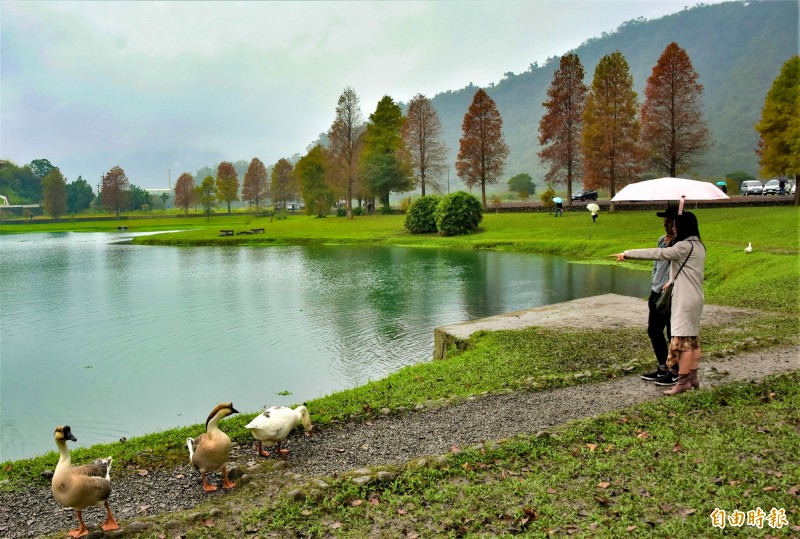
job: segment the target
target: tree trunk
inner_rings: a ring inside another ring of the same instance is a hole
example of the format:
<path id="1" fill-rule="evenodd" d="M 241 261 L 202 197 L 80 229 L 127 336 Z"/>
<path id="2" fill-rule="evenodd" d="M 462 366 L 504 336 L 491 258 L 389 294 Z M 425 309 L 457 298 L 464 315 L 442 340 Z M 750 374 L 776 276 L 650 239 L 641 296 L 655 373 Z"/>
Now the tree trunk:
<path id="1" fill-rule="evenodd" d="M 795 175 L 795 186 L 794 205 L 796 206 L 800 206 L 800 189 L 796 188 L 798 187 L 798 183 L 800 183 L 800 173 L 796 174 Z"/>

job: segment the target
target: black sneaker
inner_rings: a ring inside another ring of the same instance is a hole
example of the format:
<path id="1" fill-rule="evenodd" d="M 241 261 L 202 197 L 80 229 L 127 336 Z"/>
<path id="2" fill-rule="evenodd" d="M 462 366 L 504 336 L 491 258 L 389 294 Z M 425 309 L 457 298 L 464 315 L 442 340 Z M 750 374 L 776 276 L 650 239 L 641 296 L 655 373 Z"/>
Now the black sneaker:
<path id="1" fill-rule="evenodd" d="M 654 381 L 656 385 L 663 386 L 670 386 L 675 385 L 678 379 L 678 374 L 670 372 L 668 372 L 660 376 Z"/>
<path id="2" fill-rule="evenodd" d="M 641 379 L 648 381 L 654 381 L 668 373 L 668 371 L 664 371 L 659 369 L 655 371 L 641 375 Z"/>

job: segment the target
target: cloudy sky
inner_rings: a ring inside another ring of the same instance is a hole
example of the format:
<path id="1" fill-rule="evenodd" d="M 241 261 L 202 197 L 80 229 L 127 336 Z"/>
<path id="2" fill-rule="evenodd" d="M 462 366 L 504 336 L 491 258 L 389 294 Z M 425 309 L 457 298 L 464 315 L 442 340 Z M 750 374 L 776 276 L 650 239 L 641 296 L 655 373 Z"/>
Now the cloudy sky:
<path id="1" fill-rule="evenodd" d="M 639 17 L 654 19 L 695 4 L 686 0 L 575 0 L 386 2 L 64 2 L 3 0 L 0 4 L 0 157 L 22 165 L 40 157 L 51 160 L 71 182 L 80 175 L 93 185 L 112 167 L 120 164 L 133 184 L 143 187 L 165 187 L 179 175 L 223 160 L 260 159 L 267 165 L 301 152 L 331 125 L 338 97 L 347 85 L 357 90 L 365 118 L 384 94 L 405 102 L 419 92 L 431 97 L 440 92 L 499 81 L 505 72 L 523 73 L 531 63 L 558 56 L 605 31 L 613 32 L 622 22 Z"/>

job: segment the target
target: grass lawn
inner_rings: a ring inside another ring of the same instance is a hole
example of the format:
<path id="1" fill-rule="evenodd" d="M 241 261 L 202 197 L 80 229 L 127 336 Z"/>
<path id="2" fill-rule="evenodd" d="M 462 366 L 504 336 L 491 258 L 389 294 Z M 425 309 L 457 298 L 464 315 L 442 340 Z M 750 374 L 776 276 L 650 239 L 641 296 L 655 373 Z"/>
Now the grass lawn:
<path id="1" fill-rule="evenodd" d="M 800 444 L 800 375 L 793 373 L 755 384 L 738 384 L 642 405 L 630 410 L 569 424 L 548 437 L 519 437 L 482 450 L 467 450 L 451 455 L 444 464 L 403 470 L 396 480 L 380 487 L 358 487 L 341 479 L 321 499 L 298 502 L 279 497 L 242 513 L 243 524 L 277 531 L 291 525 L 302 536 L 364 537 L 382 523 L 402 522 L 409 537 L 545 535 L 698 537 L 716 535 L 705 509 L 711 499 L 724 511 L 784 508 L 792 526 L 800 524 L 797 496 L 800 480 L 795 454 Z M 355 417 L 369 418 L 369 410 L 408 408 L 431 399 L 457 399 L 496 390 L 532 391 L 608 378 L 653 363 L 643 328 L 577 332 L 535 329 L 475 335 L 466 351 L 449 354 L 447 360 L 406 367 L 384 379 L 307 402 L 314 423 L 322 425 Z M 353 219 L 292 216 L 284 220 L 238 216 L 203 219 L 170 218 L 125 222 L 130 231 L 178 230 L 182 232 L 136 238 L 135 244 L 192 245 L 358 244 L 489 249 L 561 254 L 581 263 L 613 263 L 607 255 L 629 248 L 654 246 L 662 222 L 651 212 L 602 213 L 594 226 L 588 213 L 567 213 L 557 220 L 546 214 L 487 214 L 477 234 L 452 238 L 408 234 L 402 227 L 403 216 L 366 216 Z M 747 330 L 763 347 L 800 343 L 800 236 L 800 210 L 792 207 L 760 208 L 697 209 L 701 233 L 709 252 L 706 269 L 706 302 L 765 311 Z M 130 439 L 126 444 L 105 444 L 72 451 L 76 463 L 112 454 L 118 471 L 137 464 L 143 450 L 164 466 L 185 461 L 184 439 L 199 429 L 195 426 Z M 56 453 L 0 465 L 0 488 L 19 488 L 36 481 L 41 470 L 55 466 Z M 3 226 L 3 233 L 70 230 L 113 231 L 119 223 L 107 222 Z M 741 334 L 724 327 L 703 328 L 704 354 L 735 349 Z M 235 440 L 248 444 L 251 438 L 244 426 L 254 414 L 244 413 L 226 420 L 226 429 Z M 750 526 L 726 531 L 753 537 L 798 535 L 800 528 L 777 530 L 765 524 L 762 529 Z M 585 378 L 571 376 L 586 369 L 582 352 L 590 346 L 610 362 Z M 265 234 L 218 237 L 221 229 L 265 228 Z M 186 537 L 222 537 L 200 526 Z M 631 262 L 630 266 L 649 271 L 650 263 Z M 753 254 L 743 252 L 749 241 L 753 244 Z M 501 369 L 493 358 L 507 358 Z"/>

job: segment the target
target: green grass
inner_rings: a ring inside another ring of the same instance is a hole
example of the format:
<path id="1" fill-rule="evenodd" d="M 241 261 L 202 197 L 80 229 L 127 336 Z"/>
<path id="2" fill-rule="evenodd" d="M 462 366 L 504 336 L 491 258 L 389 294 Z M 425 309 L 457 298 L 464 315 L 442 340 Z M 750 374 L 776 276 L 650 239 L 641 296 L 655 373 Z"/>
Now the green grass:
<path id="1" fill-rule="evenodd" d="M 722 532 L 712 527 L 710 515 L 717 507 L 728 512 L 783 509 L 796 534 L 800 514 L 796 492 L 800 482 L 795 456 L 800 439 L 799 373 L 770 378 L 759 385 L 738 383 L 676 399 L 656 400 L 630 409 L 572 423 L 545 436 L 522 436 L 453 453 L 442 463 L 421 468 L 406 466 L 395 480 L 358 487 L 346 478 L 332 480 L 332 488 L 302 503 L 280 498 L 242 514 L 240 531 L 257 528 L 264 532 L 293 529 L 303 537 L 366 537 L 377 528 L 401 535 L 424 537 L 497 537 L 526 536 L 623 537 L 708 537 Z M 744 525 L 740 530 L 745 537 L 790 536 L 790 525 L 777 531 L 765 522 L 762 529 Z"/>
<path id="2" fill-rule="evenodd" d="M 252 530 L 280 535 L 290 528 L 303 537 L 366 537 L 382 529 L 385 537 L 642 536 L 686 538 L 725 535 L 761 537 L 798 535 L 800 519 L 797 497 L 800 478 L 795 455 L 800 442 L 800 375 L 796 372 L 754 384 L 736 383 L 560 426 L 547 436 L 524 436 L 463 450 L 421 466 L 401 466 L 394 481 L 358 487 L 345 478 L 327 478 L 332 488 L 300 502 L 241 489 L 226 494 L 226 500 L 243 505 L 242 513 L 210 528 L 178 515 L 169 517 L 187 522 L 180 536 L 195 538 L 250 536 Z M 314 422 L 321 426 L 354 419 L 366 420 L 386 407 L 394 412 L 419 406 L 437 406 L 487 392 L 528 391 L 586 383 L 623 375 L 653 363 L 644 328 L 574 331 L 533 328 L 473 335 L 462 350 L 449 350 L 448 359 L 407 367 L 380 380 L 307 402 Z M 661 222 L 650 212 L 603 213 L 595 226 L 586 214 L 572 212 L 557 220 L 545 214 L 487 214 L 478 234 L 451 238 L 405 233 L 401 216 L 367 216 L 354 219 L 294 217 L 279 221 L 238 215 L 187 219 L 177 217 L 125 222 L 130 231 L 186 230 L 138 239 L 137 243 L 172 245 L 241 244 L 255 245 L 350 244 L 509 250 L 563 255 L 583 263 L 611 263 L 607 255 L 627 248 L 652 246 Z M 702 327 L 705 357 L 736 354 L 749 348 L 796 344 L 800 341 L 798 209 L 783 207 L 697 210 L 707 248 L 706 302 L 759 309 L 762 313 L 729 320 L 722 326 Z M 186 461 L 184 438 L 202 432 L 201 424 L 72 451 L 75 463 L 112 454 L 120 472 L 145 467 L 150 469 Z M 769 527 L 714 530 L 709 517 L 714 508 L 745 511 L 783 507 L 791 526 L 778 530 Z M 38 473 L 56 464 L 56 452 L 32 459 L 0 464 L 0 488 L 19 488 L 42 483 Z M 2 231 L 114 231 L 119 222 L 102 222 L 4 226 Z M 239 414 L 225 421 L 226 431 L 241 444 L 252 441 L 244 426 L 255 412 Z M 218 237 L 219 228 L 249 229 L 265 227 L 266 235 Z M 166 536 L 157 525 L 141 537 Z M 742 248 L 751 241 L 755 251 L 747 256 Z M 650 263 L 631 263 L 646 272 Z"/>

